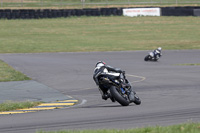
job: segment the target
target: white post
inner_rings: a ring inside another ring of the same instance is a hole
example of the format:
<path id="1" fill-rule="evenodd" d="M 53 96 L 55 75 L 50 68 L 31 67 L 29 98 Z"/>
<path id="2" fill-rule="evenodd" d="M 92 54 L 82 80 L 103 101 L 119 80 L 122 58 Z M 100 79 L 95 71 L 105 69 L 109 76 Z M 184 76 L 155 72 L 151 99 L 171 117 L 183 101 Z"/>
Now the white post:
<path id="1" fill-rule="evenodd" d="M 82 8 L 84 8 L 85 2 L 85 0 L 81 0 L 82 6 Z"/>
<path id="2" fill-rule="evenodd" d="M 63 6 L 63 0 L 61 0 L 61 4 L 60 4 L 62 8 Z"/>
<path id="3" fill-rule="evenodd" d="M 41 7 L 43 7 L 43 0 L 41 0 Z"/>
<path id="4" fill-rule="evenodd" d="M 21 0 L 21 7 L 23 7 L 23 0 Z"/>

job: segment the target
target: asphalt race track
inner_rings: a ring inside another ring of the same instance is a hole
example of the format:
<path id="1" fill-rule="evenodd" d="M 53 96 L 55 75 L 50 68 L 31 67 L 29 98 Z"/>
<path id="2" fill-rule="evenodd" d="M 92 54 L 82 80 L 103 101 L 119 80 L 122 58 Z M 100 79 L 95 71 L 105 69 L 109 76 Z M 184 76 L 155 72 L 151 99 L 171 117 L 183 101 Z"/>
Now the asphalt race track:
<path id="1" fill-rule="evenodd" d="M 47 131 L 71 129 L 111 129 L 115 128 L 120 129 L 160 125 L 165 125 L 163 126 L 187 122 L 200 122 L 200 65 L 179 65 L 182 64 L 195 64 L 200 63 L 200 50 L 173 50 L 171 51 L 163 51 L 163 57 L 157 62 L 145 62 L 144 58 L 149 51 L 110 52 L 97 52 L 75 53 L 47 53 L 25 54 L 0 54 L 0 59 L 6 62 L 13 67 L 29 76 L 34 80 L 57 90 L 66 95 L 70 95 L 74 98 L 79 100 L 79 104 L 68 108 L 36 112 L 32 113 L 9 115 L 0 115 L 0 132 L 7 133 L 34 133 L 38 130 L 43 130 Z M 134 104 L 129 104 L 131 106 L 123 107 L 116 102 L 112 104 L 111 100 L 105 101 L 101 99 L 100 94 L 92 78 L 93 71 L 95 63 L 100 60 L 104 60 L 109 65 L 121 68 L 126 71 L 127 77 L 132 83 L 135 90 L 141 99 L 142 100 L 142 104 L 138 106 Z"/>

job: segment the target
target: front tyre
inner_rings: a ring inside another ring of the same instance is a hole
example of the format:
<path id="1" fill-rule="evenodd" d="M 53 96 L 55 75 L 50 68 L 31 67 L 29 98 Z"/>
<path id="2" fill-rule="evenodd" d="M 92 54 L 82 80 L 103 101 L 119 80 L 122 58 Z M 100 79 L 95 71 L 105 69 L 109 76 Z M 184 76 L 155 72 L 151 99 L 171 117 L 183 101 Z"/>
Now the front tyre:
<path id="1" fill-rule="evenodd" d="M 139 97 L 135 94 L 135 100 L 133 101 L 136 105 L 140 105 L 141 103 L 141 101 Z"/>
<path id="2" fill-rule="evenodd" d="M 110 92 L 112 96 L 113 96 L 115 100 L 123 106 L 128 106 L 129 104 L 129 100 L 124 97 L 121 95 L 120 94 L 117 90 L 115 86 L 111 86 L 110 88 Z"/>
<path id="3" fill-rule="evenodd" d="M 149 59 L 149 55 L 147 55 L 144 59 L 144 61 L 148 61 Z"/>

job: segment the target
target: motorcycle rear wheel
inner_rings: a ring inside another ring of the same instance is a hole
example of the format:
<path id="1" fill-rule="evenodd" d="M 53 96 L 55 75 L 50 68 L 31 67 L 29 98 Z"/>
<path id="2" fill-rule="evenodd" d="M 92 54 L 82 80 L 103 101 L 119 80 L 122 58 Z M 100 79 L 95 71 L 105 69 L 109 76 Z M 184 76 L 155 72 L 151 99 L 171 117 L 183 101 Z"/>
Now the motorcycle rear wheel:
<path id="1" fill-rule="evenodd" d="M 110 92 L 112 96 L 113 96 L 115 100 L 123 106 L 128 106 L 130 102 L 128 102 L 130 101 L 126 99 L 121 95 L 120 94 L 117 90 L 115 86 L 111 86 L 110 88 Z"/>

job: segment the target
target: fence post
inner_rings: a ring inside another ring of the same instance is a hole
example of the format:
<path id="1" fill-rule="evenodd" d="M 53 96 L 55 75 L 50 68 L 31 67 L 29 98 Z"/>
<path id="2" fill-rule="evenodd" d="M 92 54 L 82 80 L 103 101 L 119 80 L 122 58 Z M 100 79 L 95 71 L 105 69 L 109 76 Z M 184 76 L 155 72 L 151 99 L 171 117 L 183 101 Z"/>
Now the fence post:
<path id="1" fill-rule="evenodd" d="M 3 0 L 1 0 L 1 7 L 3 7 Z"/>
<path id="2" fill-rule="evenodd" d="M 23 7 L 23 0 L 21 0 L 21 7 Z"/>
<path id="3" fill-rule="evenodd" d="M 40 0 L 40 4 L 42 8 L 43 6 L 43 0 Z"/>
<path id="4" fill-rule="evenodd" d="M 178 4 L 178 0 L 176 0 L 176 6 Z"/>
<path id="5" fill-rule="evenodd" d="M 82 9 L 83 9 L 85 4 L 85 0 L 81 0 L 82 5 Z"/>
<path id="6" fill-rule="evenodd" d="M 60 5 L 62 9 L 63 6 L 63 0 L 59 1 L 61 2 Z"/>

